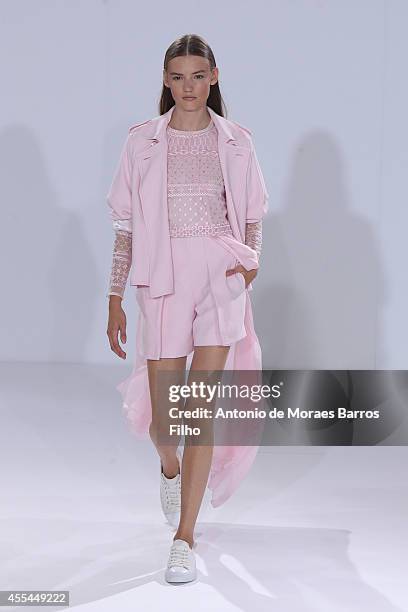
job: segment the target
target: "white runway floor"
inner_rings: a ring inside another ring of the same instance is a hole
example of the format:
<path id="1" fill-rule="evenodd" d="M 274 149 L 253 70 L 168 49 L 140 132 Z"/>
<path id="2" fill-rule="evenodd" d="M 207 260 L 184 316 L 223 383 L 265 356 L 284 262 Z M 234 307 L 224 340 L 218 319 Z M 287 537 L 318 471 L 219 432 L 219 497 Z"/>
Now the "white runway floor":
<path id="1" fill-rule="evenodd" d="M 159 498 L 159 460 L 152 443 L 134 440 L 121 414 L 120 397 L 114 386 L 130 369 L 100 366 L 29 364 L 2 364 L 0 370 L 1 396 L 1 504 L 0 589 L 70 590 L 70 608 L 96 612 L 183 611 L 320 612 L 408 612 L 408 487 L 406 447 L 272 447 L 261 449 L 252 471 L 232 498 L 218 509 L 210 508 L 207 495 L 196 527 L 198 582 L 178 586 L 167 584 L 163 576 L 173 532 L 162 517 Z"/>

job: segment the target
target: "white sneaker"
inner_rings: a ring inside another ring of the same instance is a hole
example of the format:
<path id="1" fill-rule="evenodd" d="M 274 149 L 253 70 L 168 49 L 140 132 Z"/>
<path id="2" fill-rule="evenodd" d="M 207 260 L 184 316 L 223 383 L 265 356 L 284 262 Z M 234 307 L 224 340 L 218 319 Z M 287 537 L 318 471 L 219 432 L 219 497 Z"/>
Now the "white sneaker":
<path id="1" fill-rule="evenodd" d="M 169 524 L 177 528 L 180 522 L 181 502 L 181 464 L 182 460 L 180 451 L 178 448 L 177 453 L 180 473 L 173 478 L 168 478 L 164 475 L 162 466 L 161 465 L 160 495 L 162 510 Z"/>
<path id="2" fill-rule="evenodd" d="M 167 566 L 165 574 L 165 578 L 167 582 L 187 582 L 195 580 L 197 576 L 196 568 L 195 555 L 187 542 L 181 539 L 175 539 L 171 547 Z"/>

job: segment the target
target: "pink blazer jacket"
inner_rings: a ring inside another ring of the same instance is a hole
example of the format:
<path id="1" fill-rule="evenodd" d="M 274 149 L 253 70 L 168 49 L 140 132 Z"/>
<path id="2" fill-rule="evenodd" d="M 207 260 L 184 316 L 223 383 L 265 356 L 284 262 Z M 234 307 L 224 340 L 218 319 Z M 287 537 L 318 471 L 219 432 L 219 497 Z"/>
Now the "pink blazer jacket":
<path id="1" fill-rule="evenodd" d="M 157 297 L 174 292 L 174 285 L 168 217 L 167 188 L 167 141 L 166 128 L 175 107 L 173 106 L 168 112 L 130 127 L 107 197 L 112 221 L 128 221 L 132 228 L 132 264 L 130 274 L 130 285 L 150 285 L 150 297 Z M 258 222 L 268 212 L 268 194 L 252 140 L 250 130 L 217 114 L 207 105 L 208 111 L 218 131 L 218 150 L 225 186 L 228 217 L 234 237 L 244 244 L 246 223 Z"/>

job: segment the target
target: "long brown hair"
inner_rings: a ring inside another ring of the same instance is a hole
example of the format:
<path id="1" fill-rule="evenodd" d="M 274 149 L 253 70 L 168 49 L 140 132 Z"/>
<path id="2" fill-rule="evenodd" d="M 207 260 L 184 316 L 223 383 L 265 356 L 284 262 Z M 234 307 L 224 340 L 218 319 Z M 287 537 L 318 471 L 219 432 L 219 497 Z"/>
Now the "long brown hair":
<path id="1" fill-rule="evenodd" d="M 168 48 L 165 54 L 163 66 L 166 71 L 170 60 L 178 56 L 197 55 L 208 59 L 210 64 L 211 69 L 216 67 L 215 57 L 208 43 L 201 37 L 195 34 L 186 34 L 174 41 Z M 221 95 L 218 81 L 214 85 L 210 85 L 210 92 L 206 104 L 219 115 L 223 117 L 227 116 L 226 106 Z M 159 105 L 159 113 L 162 115 L 172 108 L 175 104 L 170 88 L 163 84 Z"/>

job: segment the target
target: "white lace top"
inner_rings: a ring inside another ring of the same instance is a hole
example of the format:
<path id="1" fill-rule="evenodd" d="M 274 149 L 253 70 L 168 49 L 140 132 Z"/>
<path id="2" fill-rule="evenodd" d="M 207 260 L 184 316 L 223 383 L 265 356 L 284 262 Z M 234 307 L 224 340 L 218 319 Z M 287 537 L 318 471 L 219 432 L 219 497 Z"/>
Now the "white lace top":
<path id="1" fill-rule="evenodd" d="M 206 128 L 195 131 L 183 131 L 167 126 L 168 151 L 168 207 L 170 236 L 175 237 L 218 235 L 233 235 L 228 219 L 223 178 L 218 153 L 217 139 L 218 133 L 212 119 Z M 123 297 L 132 260 L 132 229 L 129 221 L 113 221 L 115 235 L 112 264 L 108 295 L 118 295 Z M 262 241 L 262 219 L 256 223 L 250 223 L 246 225 L 245 243 L 253 248 L 260 257 Z"/>

